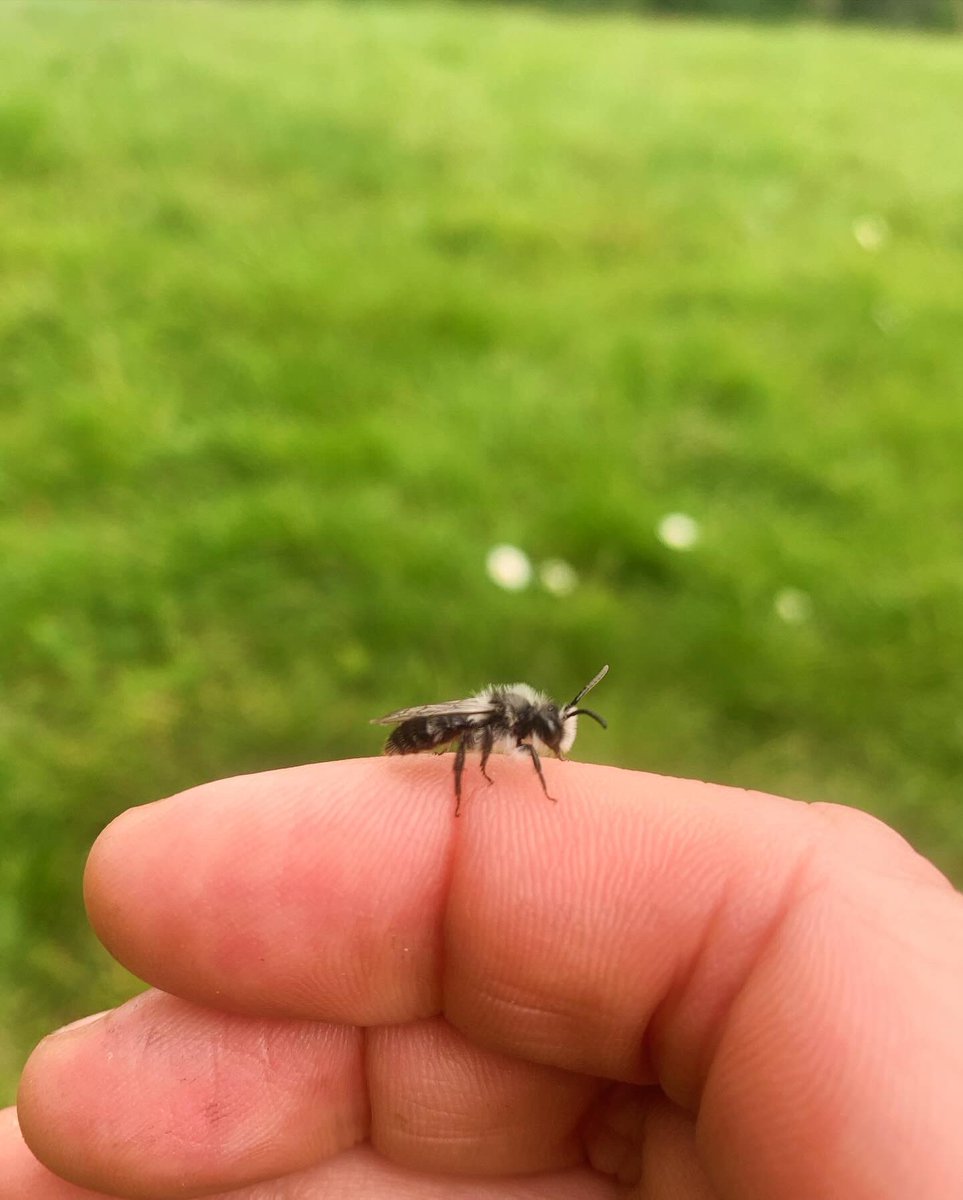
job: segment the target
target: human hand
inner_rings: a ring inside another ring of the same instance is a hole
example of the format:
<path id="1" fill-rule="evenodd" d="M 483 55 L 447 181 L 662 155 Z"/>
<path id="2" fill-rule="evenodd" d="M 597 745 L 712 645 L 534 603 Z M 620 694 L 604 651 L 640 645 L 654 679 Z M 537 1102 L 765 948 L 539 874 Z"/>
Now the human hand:
<path id="1" fill-rule="evenodd" d="M 507 1200 L 710 1200 L 949 1200 L 963 1193 L 963 896 L 887 827 L 857 811 L 583 764 L 545 764 L 554 804 L 546 803 L 527 763 L 504 758 L 490 764 L 497 787 L 468 787 L 462 816 L 454 822 L 450 760 L 422 757 L 338 762 L 221 781 L 124 814 L 99 837 L 87 866 L 86 899 L 96 932 L 121 962 L 157 988 L 100 1018 L 42 1041 L 25 1069 L 19 1104 L 22 1141 L 13 1109 L 0 1116 L 0 1200 L 216 1196 L 236 1200 Z"/>

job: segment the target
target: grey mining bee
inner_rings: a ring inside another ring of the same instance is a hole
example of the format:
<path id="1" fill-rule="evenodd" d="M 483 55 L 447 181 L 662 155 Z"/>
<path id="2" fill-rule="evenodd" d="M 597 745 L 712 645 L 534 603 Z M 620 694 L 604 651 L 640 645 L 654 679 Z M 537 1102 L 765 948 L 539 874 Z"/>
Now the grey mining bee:
<path id="1" fill-rule="evenodd" d="M 464 765 L 467 751 L 481 751 L 481 772 L 489 784 L 493 782 L 485 770 L 490 753 L 521 753 L 530 756 L 547 799 L 553 800 L 547 790 L 539 754 L 551 751 L 560 761 L 575 741 L 578 715 L 588 715 L 605 728 L 607 723 L 593 710 L 577 707 L 581 699 L 600 682 L 609 669 L 606 664 L 569 704 L 561 706 L 526 684 L 491 685 L 470 698 L 402 709 L 373 720 L 372 724 L 397 725 L 388 738 L 383 751 L 390 755 L 404 755 L 435 751 L 456 743 L 454 770 L 457 817 L 460 809 Z"/>

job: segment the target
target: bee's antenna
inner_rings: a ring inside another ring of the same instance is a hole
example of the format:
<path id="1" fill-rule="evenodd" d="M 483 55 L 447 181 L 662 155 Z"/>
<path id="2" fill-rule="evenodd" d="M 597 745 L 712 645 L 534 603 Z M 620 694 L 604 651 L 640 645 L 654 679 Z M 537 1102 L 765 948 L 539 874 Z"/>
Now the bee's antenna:
<path id="1" fill-rule="evenodd" d="M 586 694 L 599 683 L 609 670 L 607 663 L 595 676 L 590 682 L 583 687 L 566 708 L 567 713 L 575 707 L 585 694 Z"/>
<path id="2" fill-rule="evenodd" d="M 607 723 L 600 715 L 589 709 L 582 708 L 574 710 L 565 709 L 565 718 L 580 715 L 588 715 L 598 722 L 602 727 L 607 729 Z"/>

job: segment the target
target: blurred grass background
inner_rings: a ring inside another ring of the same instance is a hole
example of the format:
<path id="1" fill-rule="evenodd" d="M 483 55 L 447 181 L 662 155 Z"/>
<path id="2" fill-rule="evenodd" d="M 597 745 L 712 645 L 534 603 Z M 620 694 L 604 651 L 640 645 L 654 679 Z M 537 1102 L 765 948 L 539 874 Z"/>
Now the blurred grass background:
<path id="1" fill-rule="evenodd" d="M 462 695 L 491 680 L 526 679 L 566 699 L 606 660 L 613 669 L 593 699 L 611 729 L 582 731 L 581 757 L 863 806 L 893 823 L 956 879 L 963 881 L 961 555 L 963 188 L 963 45 L 958 40 L 805 27 L 758 28 L 421 3 L 153 4 L 7 2 L 0 6 L 0 842 L 0 1081 L 7 1099 L 29 1044 L 51 1026 L 120 1000 L 135 986 L 87 933 L 80 897 L 81 864 L 98 829 L 123 808 L 217 776 L 380 750 L 368 718 L 395 706 Z M 486 553 L 500 541 L 572 565 L 579 581 L 571 595 L 500 590 L 485 573 Z M 686 554 L 661 543 L 656 527 L 673 510 L 693 517 L 701 537 Z"/>

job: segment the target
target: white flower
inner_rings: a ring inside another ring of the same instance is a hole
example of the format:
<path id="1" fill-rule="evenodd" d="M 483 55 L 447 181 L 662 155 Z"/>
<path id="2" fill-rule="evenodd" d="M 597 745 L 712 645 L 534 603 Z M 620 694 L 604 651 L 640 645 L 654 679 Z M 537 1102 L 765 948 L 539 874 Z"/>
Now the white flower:
<path id="1" fill-rule="evenodd" d="M 774 601 L 774 611 L 781 620 L 788 624 L 800 624 L 808 620 L 811 615 L 812 609 L 811 599 L 807 593 L 797 588 L 787 587 L 777 592 Z"/>
<path id="2" fill-rule="evenodd" d="M 890 233 L 888 224 L 884 217 L 877 214 L 866 214 L 855 219 L 852 226 L 853 236 L 860 247 L 867 252 L 876 252 L 888 241 Z"/>
<path id="3" fill-rule="evenodd" d="M 662 518 L 658 524 L 656 532 L 659 539 L 664 545 L 672 549 L 683 551 L 693 548 L 700 538 L 700 527 L 695 519 L 685 513 L 669 513 Z"/>
<path id="4" fill-rule="evenodd" d="M 524 589 L 531 581 L 533 572 L 531 563 L 527 555 L 519 548 L 506 544 L 494 546 L 489 552 L 486 559 L 487 573 L 494 583 L 507 590 L 516 591 Z"/>
<path id="5" fill-rule="evenodd" d="M 559 596 L 565 596 L 570 594 L 578 584 L 578 577 L 576 572 L 570 564 L 560 559 L 550 559 L 543 562 L 539 568 L 539 578 L 544 588 L 553 594 Z"/>

